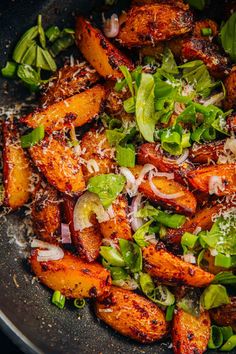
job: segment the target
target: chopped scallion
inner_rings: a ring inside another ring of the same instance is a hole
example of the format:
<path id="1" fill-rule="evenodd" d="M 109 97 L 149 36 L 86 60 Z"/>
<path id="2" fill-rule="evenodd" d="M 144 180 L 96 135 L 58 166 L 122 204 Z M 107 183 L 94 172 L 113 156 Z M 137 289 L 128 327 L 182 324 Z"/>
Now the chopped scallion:
<path id="1" fill-rule="evenodd" d="M 44 127 L 42 126 L 36 127 L 33 131 L 28 134 L 22 136 L 21 139 L 21 146 L 24 148 L 28 148 L 36 144 L 41 141 L 44 137 Z"/>
<path id="2" fill-rule="evenodd" d="M 168 322 L 172 321 L 174 313 L 175 305 L 175 304 L 168 306 L 166 312 L 166 321 Z"/>
<path id="3" fill-rule="evenodd" d="M 85 307 L 86 303 L 87 302 L 83 299 L 75 299 L 74 302 L 74 306 L 79 309 L 81 309 Z"/>
<path id="4" fill-rule="evenodd" d="M 61 294 L 61 292 L 57 290 L 58 291 L 54 291 L 52 298 L 52 300 L 51 300 L 53 304 L 57 306 L 58 308 L 63 309 L 65 304 L 65 296 Z"/>
<path id="5" fill-rule="evenodd" d="M 116 151 L 116 156 L 117 162 L 119 166 L 128 167 L 134 167 L 135 165 L 135 149 L 133 145 L 131 144 L 129 144 L 124 147 L 120 145 L 117 146 Z"/>
<path id="6" fill-rule="evenodd" d="M 202 35 L 205 36 L 211 36 L 212 34 L 212 29 L 210 28 L 202 28 L 201 31 Z"/>
<path id="7" fill-rule="evenodd" d="M 7 61 L 7 62 L 4 68 L 1 69 L 2 76 L 6 77 L 7 78 L 12 78 L 16 75 L 17 69 L 17 63 L 11 61 Z"/>

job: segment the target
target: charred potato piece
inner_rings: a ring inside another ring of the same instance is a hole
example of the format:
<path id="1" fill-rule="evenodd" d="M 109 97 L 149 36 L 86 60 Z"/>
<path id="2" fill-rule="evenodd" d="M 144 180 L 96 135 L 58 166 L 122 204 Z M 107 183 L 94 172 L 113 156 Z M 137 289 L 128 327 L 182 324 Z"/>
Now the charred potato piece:
<path id="1" fill-rule="evenodd" d="M 226 76 L 229 66 L 229 62 L 227 57 L 222 55 L 218 46 L 217 45 L 204 40 L 193 37 L 186 39 L 182 42 L 181 53 L 182 60 L 188 61 L 195 60 L 202 60 L 207 67 L 211 74 L 213 76 L 217 78 L 223 78 Z"/>
<path id="2" fill-rule="evenodd" d="M 148 4 L 161 3 L 167 4 L 174 5 L 186 10 L 189 9 L 189 5 L 187 4 L 183 4 L 185 3 L 181 0 L 175 1 L 177 0 L 132 0 L 131 6 L 139 6 Z"/>
<path id="3" fill-rule="evenodd" d="M 199 39 L 211 41 L 212 39 L 218 35 L 218 26 L 216 22 L 210 19 L 203 19 L 205 20 L 196 21 L 194 25 L 193 35 L 194 37 Z M 210 36 L 209 35 L 205 36 L 202 33 L 202 29 L 206 29 L 204 28 L 211 29 L 212 32 Z"/>
<path id="4" fill-rule="evenodd" d="M 19 138 L 19 134 L 11 121 L 11 120 L 2 122 L 3 134 L 3 173 L 4 195 L 4 205 L 13 209 L 16 209 L 24 205 L 28 200 L 30 196 L 30 191 L 32 188 L 32 169 L 28 158 L 25 152 L 21 146 Z"/>
<path id="5" fill-rule="evenodd" d="M 116 164 L 114 158 L 114 153 L 110 146 L 106 137 L 105 131 L 99 131 L 99 129 L 92 129 L 83 135 L 81 142 L 81 150 L 82 152 L 80 156 L 83 162 L 82 168 L 84 176 L 86 182 L 93 176 L 101 174 L 105 174 L 110 173 L 114 170 Z"/>
<path id="6" fill-rule="evenodd" d="M 43 106 L 47 106 L 59 101 L 63 100 L 67 98 L 83 91 L 87 89 L 98 81 L 100 77 L 96 71 L 87 63 L 80 63 L 72 66 L 70 65 L 66 65 L 57 71 L 47 84 L 43 86 L 41 98 L 41 102 Z"/>
<path id="7" fill-rule="evenodd" d="M 175 284 L 184 284 L 195 287 L 202 287 L 206 286 L 210 284 L 215 276 L 207 272 L 198 267 L 184 261 L 163 249 L 156 249 L 153 245 L 143 248 L 143 253 L 144 265 L 145 269 L 151 276 L 155 278 L 159 281 L 165 283 L 174 285 Z"/>
<path id="8" fill-rule="evenodd" d="M 117 39 L 121 44 L 128 47 L 152 45 L 159 42 L 159 41 L 168 40 L 172 38 L 189 32 L 192 28 L 193 20 L 192 13 L 188 10 L 186 11 L 176 6 L 172 6 L 165 3 L 160 4 L 150 4 L 132 8 L 127 14 L 127 19 L 121 26 Z"/>
<path id="9" fill-rule="evenodd" d="M 88 263 L 68 252 L 65 252 L 62 259 L 55 261 L 47 261 L 39 262 L 37 259 L 38 248 L 32 252 L 29 260 L 33 273 L 38 277 L 39 281 L 53 290 L 58 290 L 65 296 L 69 298 L 91 298 L 105 296 L 109 293 L 111 282 L 109 271 L 104 268 L 98 263 Z"/>
<path id="10" fill-rule="evenodd" d="M 226 78 L 224 82 L 225 87 L 226 91 L 226 97 L 223 103 L 225 110 L 234 109 L 236 109 L 236 66 L 230 71 L 229 75 Z"/>
<path id="11" fill-rule="evenodd" d="M 119 69 L 119 66 L 124 65 L 131 70 L 133 69 L 133 65 L 129 59 L 122 53 L 104 36 L 100 30 L 92 26 L 90 22 L 86 20 L 82 17 L 78 17 L 76 23 L 76 43 L 79 49 L 85 58 L 97 71 L 100 75 L 106 78 L 110 78 L 115 79 L 122 77 L 122 73 Z"/>
<path id="12" fill-rule="evenodd" d="M 73 216 L 75 201 L 70 196 L 64 196 L 64 207 L 66 220 L 69 225 L 70 230 L 71 234 L 72 242 L 76 248 L 81 258 L 85 259 L 86 261 L 91 262 L 97 259 L 99 255 L 99 252 L 102 241 L 102 236 L 99 227 L 98 223 L 95 217 L 90 220 L 93 226 L 87 228 L 81 231 L 75 231 L 74 227 Z"/>
<path id="13" fill-rule="evenodd" d="M 210 178 L 217 178 L 218 188 L 217 185 L 214 191 L 216 195 L 221 196 L 232 194 L 236 192 L 236 164 L 221 164 L 223 165 L 218 165 L 203 167 L 191 171 L 187 173 L 187 177 L 192 186 L 198 190 L 202 191 L 206 193 L 212 193 L 210 188 L 211 182 Z"/>
<path id="14" fill-rule="evenodd" d="M 43 187 L 44 183 L 36 192 L 34 196 L 33 202 L 31 204 L 31 214 L 33 226 L 34 233 L 41 239 L 49 243 L 53 243 L 57 242 L 57 236 L 59 232 L 61 224 L 60 203 L 57 190 L 53 187 L 47 184 Z"/>
<path id="15" fill-rule="evenodd" d="M 38 168 L 44 175 L 47 179 L 49 183 L 53 185 L 57 189 L 62 192 L 69 193 L 81 193 L 85 188 L 85 183 L 80 164 L 78 159 L 73 152 L 73 150 L 66 145 L 64 140 L 50 136 L 42 140 L 40 144 L 32 146 L 29 150 L 31 157 Z"/>
<path id="16" fill-rule="evenodd" d="M 208 164 L 213 161 L 213 162 L 217 162 L 219 156 L 223 154 L 224 150 L 225 140 L 218 140 L 220 141 L 209 142 L 211 143 L 199 144 L 194 144 L 189 150 L 189 154 L 188 158 L 194 163 L 204 164 Z"/>
<path id="17" fill-rule="evenodd" d="M 96 117 L 97 117 L 101 109 L 101 107 L 105 97 L 105 90 L 101 85 L 97 85 L 92 88 L 86 91 L 82 92 L 62 101 L 54 103 L 46 108 L 36 111 L 22 118 L 21 122 L 26 124 L 30 127 L 34 128 L 40 125 L 43 125 L 46 131 L 51 132 L 58 130 L 61 130 L 65 127 L 70 127 L 72 126 L 79 127 L 87 123 Z"/>
<path id="18" fill-rule="evenodd" d="M 195 317 L 185 312 L 181 309 L 178 309 L 174 315 L 172 331 L 173 350 L 175 354 L 201 354 L 205 352 L 207 348 L 208 343 L 210 336 L 210 328 L 211 324 L 209 314 L 207 311 L 201 313 L 199 317 Z"/>
<path id="19" fill-rule="evenodd" d="M 212 321 L 213 321 L 219 326 L 231 326 L 235 332 L 236 330 L 236 297 L 231 297 L 230 299 L 230 303 L 211 310 L 210 309 L 210 314 Z"/>
<path id="20" fill-rule="evenodd" d="M 123 335 L 142 343 L 151 343 L 159 340 L 167 334 L 167 323 L 163 311 L 155 304 L 149 300 L 131 291 L 112 286 L 109 297 L 101 300 L 97 299 L 95 303 L 95 310 L 97 317 L 113 328 L 115 330 Z"/>
<path id="21" fill-rule="evenodd" d="M 113 217 L 109 220 L 105 222 L 100 223 L 100 229 L 103 236 L 103 237 L 107 239 L 116 240 L 120 238 L 131 240 L 132 236 L 130 224 L 128 220 L 127 215 L 128 204 L 126 199 L 124 196 L 120 196 L 115 200 L 117 201 L 113 202 L 112 207 L 114 213 L 114 217 Z"/>

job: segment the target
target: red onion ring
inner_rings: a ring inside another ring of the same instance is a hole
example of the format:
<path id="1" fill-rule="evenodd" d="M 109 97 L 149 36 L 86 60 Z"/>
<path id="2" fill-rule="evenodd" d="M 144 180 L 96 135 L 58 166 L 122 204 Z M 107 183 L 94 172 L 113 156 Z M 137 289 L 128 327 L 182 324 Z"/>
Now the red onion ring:
<path id="1" fill-rule="evenodd" d="M 176 199 L 184 195 L 184 192 L 179 192 L 172 194 L 167 194 L 163 193 L 159 190 L 157 188 L 152 181 L 152 178 L 155 176 L 151 173 L 150 173 L 148 178 L 150 186 L 154 194 L 160 198 L 165 199 Z"/>
<path id="2" fill-rule="evenodd" d="M 31 243 L 31 247 L 34 248 L 42 248 L 45 250 L 38 250 L 37 259 L 37 261 L 41 262 L 46 261 L 53 261 L 62 259 L 64 257 L 64 253 L 62 249 L 58 246 L 53 244 L 36 239 L 32 239 L 34 240 Z"/>
<path id="3" fill-rule="evenodd" d="M 69 225 L 64 223 L 61 223 L 61 239 L 63 244 L 71 244 L 71 235 L 69 227 Z"/>

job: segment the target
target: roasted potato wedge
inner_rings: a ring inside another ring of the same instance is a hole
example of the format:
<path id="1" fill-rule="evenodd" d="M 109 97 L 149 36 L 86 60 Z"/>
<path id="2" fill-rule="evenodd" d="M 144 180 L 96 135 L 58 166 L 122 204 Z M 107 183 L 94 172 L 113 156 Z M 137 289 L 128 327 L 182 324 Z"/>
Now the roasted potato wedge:
<path id="1" fill-rule="evenodd" d="M 217 214 L 226 207 L 224 204 L 220 203 L 216 203 L 212 205 L 208 205 L 201 209 L 197 211 L 195 215 L 191 219 L 187 220 L 181 228 L 177 229 L 168 229 L 167 233 L 165 237 L 165 242 L 168 244 L 180 244 L 182 235 L 185 233 L 183 232 L 188 232 L 193 233 L 196 228 L 199 227 L 203 230 L 210 230 L 213 224 L 213 219 L 212 221 L 213 216 Z"/>
<path id="2" fill-rule="evenodd" d="M 231 326 L 235 332 L 236 330 L 236 297 L 231 297 L 230 299 L 230 303 L 211 310 L 210 311 L 210 316 L 213 322 L 214 321 L 217 325 L 222 326 Z"/>
<path id="3" fill-rule="evenodd" d="M 211 143 L 199 144 L 194 144 L 189 150 L 189 154 L 188 158 L 194 163 L 204 164 L 208 164 L 213 161 L 213 162 L 217 162 L 219 156 L 223 154 L 224 153 L 224 149 L 225 141 L 227 140 L 218 140 L 220 141 L 209 142 Z"/>
<path id="4" fill-rule="evenodd" d="M 224 82 L 225 87 L 226 91 L 226 96 L 224 102 L 223 102 L 225 110 L 234 109 L 236 108 L 236 66 L 231 70 L 229 74 L 226 78 Z"/>
<path id="5" fill-rule="evenodd" d="M 3 140 L 3 173 L 4 195 L 4 205 L 13 209 L 16 209 L 24 205 L 28 200 L 30 196 L 33 182 L 32 175 L 33 172 L 31 167 L 30 162 L 25 152 L 21 146 L 19 138 L 19 134 L 14 126 L 12 121 L 8 120 L 2 122 Z"/>
<path id="6" fill-rule="evenodd" d="M 35 192 L 33 201 L 30 206 L 31 210 L 31 214 L 34 233 L 41 239 L 47 242 L 52 243 L 57 242 L 57 237 L 59 233 L 61 225 L 60 204 L 58 193 L 56 189 L 50 185 L 43 183 L 39 189 Z"/>
<path id="7" fill-rule="evenodd" d="M 39 262 L 37 259 L 38 248 L 32 252 L 32 253 L 29 259 L 30 264 L 33 272 L 43 284 L 54 290 L 58 290 L 65 296 L 69 298 L 93 298 L 107 295 L 109 293 L 111 281 L 109 271 L 104 268 L 98 263 L 87 263 L 72 254 L 68 252 L 64 252 L 64 258 L 56 261 L 49 261 Z"/>
<path id="8" fill-rule="evenodd" d="M 195 22 L 193 32 L 193 36 L 196 38 L 209 41 L 213 41 L 211 40 L 218 35 L 218 26 L 216 22 L 210 19 L 204 19 Z M 212 32 L 210 36 L 209 35 L 205 36 L 202 33 L 202 29 L 205 29 L 203 28 L 211 29 Z"/>
<path id="9" fill-rule="evenodd" d="M 83 163 L 82 168 L 84 176 L 86 182 L 93 176 L 101 174 L 111 173 L 114 169 L 116 165 L 114 158 L 114 152 L 111 148 L 106 137 L 105 131 L 102 131 L 98 129 L 92 129 L 83 135 L 81 142 L 81 150 L 82 152 L 80 156 Z"/>
<path id="10" fill-rule="evenodd" d="M 83 91 L 87 89 L 98 81 L 100 77 L 96 71 L 87 63 L 79 63 L 72 66 L 70 65 L 66 65 L 59 69 L 49 81 L 48 83 L 44 85 L 42 89 L 41 102 L 43 106 L 47 106 L 59 101 L 63 100 L 67 98 Z"/>
<path id="11" fill-rule="evenodd" d="M 95 311 L 98 318 L 102 320 L 118 332 L 135 340 L 142 343 L 150 343 L 162 339 L 167 333 L 167 323 L 163 311 L 159 308 L 151 301 L 131 291 L 112 286 L 110 294 L 107 298 L 101 300 L 97 299 L 95 303 Z"/>
<path id="12" fill-rule="evenodd" d="M 73 218 L 73 214 L 75 202 L 70 196 L 64 196 L 64 207 L 66 220 L 69 225 L 71 234 L 72 242 L 76 248 L 81 258 L 85 259 L 86 261 L 91 262 L 97 259 L 99 255 L 99 252 L 102 241 L 102 237 L 97 220 L 96 220 L 95 216 L 90 220 L 93 226 L 87 228 L 81 231 L 75 231 L 74 226 Z"/>
<path id="13" fill-rule="evenodd" d="M 100 30 L 92 26 L 90 22 L 86 20 L 82 17 L 78 17 L 76 23 L 76 43 L 79 49 L 85 58 L 97 71 L 101 76 L 108 78 L 116 79 L 122 77 L 122 74 L 119 69 L 119 66 L 124 65 L 130 69 L 133 69 L 133 65 L 129 59 L 122 53 L 104 36 Z"/>
<path id="14" fill-rule="evenodd" d="M 203 287 L 209 285 L 215 276 L 207 272 L 198 267 L 184 261 L 165 250 L 156 248 L 152 245 L 143 249 L 144 266 L 147 272 L 153 277 L 157 279 L 161 282 L 171 284 L 183 284 L 195 287 Z"/>
<path id="15" fill-rule="evenodd" d="M 175 354 L 201 354 L 205 352 L 207 348 L 208 343 L 210 336 L 210 330 L 211 324 L 209 314 L 207 311 L 201 313 L 200 317 L 195 317 L 185 312 L 181 309 L 178 309 L 174 315 L 172 331 L 173 350 Z"/>
<path id="16" fill-rule="evenodd" d="M 139 187 L 139 191 L 142 193 L 153 202 L 162 205 L 166 208 L 172 209 L 179 213 L 187 215 L 191 215 L 195 213 L 196 209 L 197 203 L 195 196 L 185 187 L 180 184 L 174 180 L 169 180 L 165 177 L 153 177 L 152 181 L 154 185 L 161 193 L 166 194 L 173 194 L 181 192 L 184 194 L 178 198 L 172 199 L 163 198 L 158 196 L 153 191 L 148 180 L 144 180 Z M 134 168 L 130 168 L 131 172 L 135 175 L 136 179 L 140 173 L 143 167 L 137 164 Z"/>
<path id="17" fill-rule="evenodd" d="M 127 199 L 123 196 L 122 195 L 117 198 L 115 202 L 113 202 L 112 207 L 114 213 L 114 217 L 113 217 L 109 220 L 105 222 L 100 223 L 100 229 L 102 234 L 104 238 L 114 240 L 116 240 L 120 238 L 131 240 L 132 236 L 131 227 L 127 217 L 127 212 L 128 206 Z"/>
<path id="18" fill-rule="evenodd" d="M 185 3 L 181 0 L 175 1 L 177 0 L 132 0 L 131 5 L 133 6 L 137 6 L 149 4 L 159 3 L 163 3 L 173 5 L 180 7 L 184 9 L 188 9 L 189 7 L 189 5 L 187 4 L 183 4 Z"/>
<path id="19" fill-rule="evenodd" d="M 101 109 L 102 104 L 105 97 L 105 90 L 101 85 L 97 85 L 92 88 L 62 101 L 53 104 L 44 109 L 36 111 L 26 116 L 21 118 L 21 122 L 26 124 L 30 127 L 34 128 L 40 125 L 43 125 L 46 131 L 51 132 L 58 130 L 62 130 L 64 127 L 68 127 L 72 126 L 79 127 L 87 123 L 93 119 L 93 118 L 97 117 Z"/>
<path id="20" fill-rule="evenodd" d="M 69 193 L 81 193 L 85 188 L 85 183 L 80 164 L 78 159 L 73 152 L 71 148 L 67 147 L 64 141 L 51 136 L 44 139 L 41 143 L 33 146 L 29 149 L 30 154 L 35 164 L 39 169 L 45 176 L 50 184 L 51 184 L 57 189 L 62 192 Z"/>
<path id="21" fill-rule="evenodd" d="M 127 14 L 126 21 L 121 25 L 117 40 L 123 45 L 128 47 L 152 45 L 159 42 L 159 41 L 168 40 L 174 37 L 182 35 L 191 31 L 193 23 L 193 18 L 192 13 L 188 10 L 184 10 L 179 7 L 170 5 L 165 3 L 160 4 L 156 3 L 157 4 L 149 4 L 131 8 Z"/>
<path id="22" fill-rule="evenodd" d="M 221 164 L 223 165 L 218 165 L 203 167 L 188 172 L 187 177 L 192 186 L 198 190 L 202 191 L 206 193 L 213 193 L 211 189 L 211 183 L 215 195 L 222 196 L 235 193 L 236 191 L 236 164 Z M 216 183 L 219 187 L 214 188 L 214 184 L 215 182 L 210 179 L 216 177 Z"/>
<path id="23" fill-rule="evenodd" d="M 224 78 L 226 75 L 229 68 L 229 62 L 228 57 L 221 54 L 218 46 L 208 41 L 192 37 L 193 38 L 188 38 L 182 41 L 181 52 L 181 56 L 184 61 L 198 60 L 202 60 L 207 67 L 211 74 L 213 76 L 217 78 Z"/>

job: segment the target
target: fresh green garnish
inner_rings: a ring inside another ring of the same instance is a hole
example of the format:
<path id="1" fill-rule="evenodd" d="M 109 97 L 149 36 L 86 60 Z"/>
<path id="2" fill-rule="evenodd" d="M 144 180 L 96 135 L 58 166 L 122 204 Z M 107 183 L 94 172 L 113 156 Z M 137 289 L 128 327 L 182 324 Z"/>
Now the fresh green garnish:
<path id="1" fill-rule="evenodd" d="M 130 144 L 128 144 L 125 146 L 118 145 L 116 148 L 116 159 L 119 166 L 130 167 L 134 167 L 135 165 L 135 150 L 134 145 Z"/>
<path id="2" fill-rule="evenodd" d="M 7 61 L 7 62 L 4 68 L 1 69 L 1 72 L 3 76 L 7 78 L 11 78 L 15 77 L 17 70 L 17 63 L 16 63 L 12 61 Z"/>
<path id="3" fill-rule="evenodd" d="M 60 33 L 60 29 L 56 26 L 52 26 L 48 28 L 45 33 L 46 36 L 50 42 L 54 42 L 59 36 L 61 32 Z"/>
<path id="4" fill-rule="evenodd" d="M 122 256 L 124 260 L 126 265 L 130 270 L 133 274 L 142 270 L 142 253 L 141 249 L 138 245 L 133 242 L 123 239 L 119 239 L 119 244 Z"/>
<path id="5" fill-rule="evenodd" d="M 135 241 L 140 247 L 144 247 L 148 245 L 148 242 L 145 241 L 145 234 L 146 236 L 149 232 L 149 227 L 152 222 L 152 220 L 151 220 L 147 222 L 140 227 L 139 226 L 138 230 L 134 233 L 133 238 Z"/>
<path id="6" fill-rule="evenodd" d="M 198 236 L 194 235 L 194 234 L 187 232 L 185 232 L 182 237 L 181 240 L 181 244 L 183 248 L 186 247 L 189 249 L 193 249 L 195 246 L 198 240 Z"/>
<path id="7" fill-rule="evenodd" d="M 236 283 L 236 275 L 234 275 L 232 271 L 225 271 L 218 273 L 215 277 L 212 283 L 216 283 L 228 285 L 235 285 Z"/>
<path id="8" fill-rule="evenodd" d="M 109 263 L 107 264 L 118 267 L 124 267 L 125 265 L 124 259 L 123 258 L 119 251 L 114 248 L 110 246 L 101 246 L 100 248 L 100 252 L 101 256 Z"/>
<path id="9" fill-rule="evenodd" d="M 33 131 L 28 134 L 21 136 L 21 146 L 24 148 L 28 148 L 33 146 L 39 142 L 44 138 L 44 127 L 42 126 L 36 127 Z"/>
<path id="10" fill-rule="evenodd" d="M 199 295 L 197 291 L 192 289 L 188 291 L 186 295 L 177 302 L 177 307 L 182 309 L 186 312 L 196 317 L 199 317 L 200 315 L 200 302 Z"/>
<path id="11" fill-rule="evenodd" d="M 86 301 L 83 299 L 75 299 L 74 302 L 74 306 L 79 309 L 81 309 L 85 307 L 86 305 Z"/>
<path id="12" fill-rule="evenodd" d="M 227 341 L 220 349 L 222 351 L 229 351 L 233 350 L 236 346 L 236 335 L 232 335 Z"/>
<path id="13" fill-rule="evenodd" d="M 214 325 L 212 326 L 211 327 L 210 338 L 208 344 L 208 348 L 211 349 L 216 349 L 222 346 L 224 339 L 223 340 L 223 335 L 221 331 L 220 327 Z"/>
<path id="14" fill-rule="evenodd" d="M 57 290 L 58 291 L 54 291 L 51 302 L 58 307 L 58 308 L 63 309 L 65 305 L 65 296 L 61 294 L 61 292 Z"/>
<path id="15" fill-rule="evenodd" d="M 225 51 L 229 55 L 233 62 L 236 62 L 236 12 L 234 12 L 226 22 L 222 28 L 220 32 L 220 36 L 222 45 Z"/>
<path id="16" fill-rule="evenodd" d="M 174 315 L 175 305 L 175 304 L 168 306 L 166 312 L 166 321 L 168 322 L 172 321 Z"/>
<path id="17" fill-rule="evenodd" d="M 111 271 L 112 280 L 126 280 L 129 276 L 127 272 L 124 268 L 120 267 L 111 266 L 110 268 L 109 266 L 110 273 Z"/>
<path id="18" fill-rule="evenodd" d="M 210 28 L 202 28 L 201 30 L 201 34 L 204 36 L 211 36 L 212 34 L 212 29 Z"/>
<path id="19" fill-rule="evenodd" d="M 88 182 L 88 191 L 92 192 L 98 195 L 100 199 L 102 204 L 105 208 L 109 207 L 121 192 L 123 190 L 126 180 L 124 176 L 110 173 L 112 174 L 103 174 L 96 176 L 90 178 Z"/>
<path id="20" fill-rule="evenodd" d="M 204 308 L 204 309 L 209 310 L 209 309 L 218 307 L 225 304 L 229 304 L 230 302 L 226 289 L 224 286 L 220 285 L 210 284 L 204 291 L 201 296 L 201 303 Z"/>

